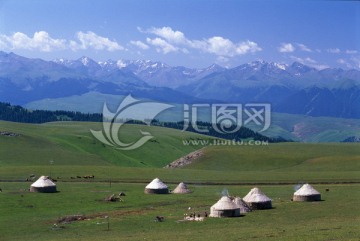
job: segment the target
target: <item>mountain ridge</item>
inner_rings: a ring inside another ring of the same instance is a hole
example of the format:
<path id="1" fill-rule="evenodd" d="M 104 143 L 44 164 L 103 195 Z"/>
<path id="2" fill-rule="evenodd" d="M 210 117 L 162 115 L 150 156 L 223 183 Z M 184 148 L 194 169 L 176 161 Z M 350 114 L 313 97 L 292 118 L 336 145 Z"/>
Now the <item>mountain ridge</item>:
<path id="1" fill-rule="evenodd" d="M 79 96 L 91 92 L 123 96 L 131 94 L 136 97 L 150 99 L 170 103 L 270 103 L 274 111 L 282 113 L 288 113 L 315 116 L 325 116 L 347 118 L 360 118 L 360 71 L 354 69 L 348 70 L 336 68 L 330 68 L 319 70 L 295 61 L 291 65 L 261 60 L 251 62 L 227 69 L 215 64 L 208 67 L 199 69 L 180 66 L 173 67 L 159 61 L 143 60 L 111 60 L 100 62 L 95 61 L 85 56 L 75 60 L 58 59 L 53 61 L 47 61 L 40 59 L 31 59 L 11 53 L 0 52 L 0 101 L 24 105 L 28 103 L 45 99 L 54 99 L 73 96 Z"/>

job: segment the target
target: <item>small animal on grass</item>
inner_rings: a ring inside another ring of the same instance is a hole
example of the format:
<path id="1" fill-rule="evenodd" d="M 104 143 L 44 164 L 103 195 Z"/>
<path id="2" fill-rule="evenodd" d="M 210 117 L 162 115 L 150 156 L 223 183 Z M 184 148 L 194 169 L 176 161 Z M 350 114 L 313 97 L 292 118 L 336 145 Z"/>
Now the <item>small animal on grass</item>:
<path id="1" fill-rule="evenodd" d="M 92 179 L 96 176 L 92 175 L 86 175 L 88 176 L 83 176 L 83 178 L 88 179 Z"/>
<path id="2" fill-rule="evenodd" d="M 156 216 L 155 219 L 155 221 L 160 222 L 164 221 L 165 217 L 164 219 L 164 216 Z"/>

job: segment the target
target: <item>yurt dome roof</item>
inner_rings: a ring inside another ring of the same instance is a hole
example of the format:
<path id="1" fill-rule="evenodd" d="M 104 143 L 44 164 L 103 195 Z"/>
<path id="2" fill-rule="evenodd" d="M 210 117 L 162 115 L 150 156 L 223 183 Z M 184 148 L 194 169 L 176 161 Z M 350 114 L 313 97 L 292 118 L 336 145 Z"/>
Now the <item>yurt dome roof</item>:
<path id="1" fill-rule="evenodd" d="M 253 188 L 243 199 L 244 201 L 248 203 L 255 202 L 268 202 L 272 200 L 264 194 L 259 188 Z"/>
<path id="2" fill-rule="evenodd" d="M 223 196 L 219 201 L 212 206 L 213 209 L 218 210 L 231 210 L 238 209 L 237 205 L 227 196 Z"/>
<path id="3" fill-rule="evenodd" d="M 294 195 L 301 196 L 317 195 L 321 194 L 309 184 L 304 184 L 301 188 L 294 193 Z"/>
<path id="4" fill-rule="evenodd" d="M 150 182 L 146 187 L 148 189 L 166 189 L 168 188 L 167 185 L 166 185 L 158 178 L 156 178 Z"/>
<path id="5" fill-rule="evenodd" d="M 180 184 L 174 189 L 173 193 L 186 193 L 191 192 L 190 189 L 189 190 L 187 186 L 184 182 L 180 182 L 182 183 L 178 183 Z"/>
<path id="6" fill-rule="evenodd" d="M 48 176 L 41 176 L 37 181 L 30 185 L 33 187 L 43 187 L 56 186 L 56 184 L 50 180 Z"/>

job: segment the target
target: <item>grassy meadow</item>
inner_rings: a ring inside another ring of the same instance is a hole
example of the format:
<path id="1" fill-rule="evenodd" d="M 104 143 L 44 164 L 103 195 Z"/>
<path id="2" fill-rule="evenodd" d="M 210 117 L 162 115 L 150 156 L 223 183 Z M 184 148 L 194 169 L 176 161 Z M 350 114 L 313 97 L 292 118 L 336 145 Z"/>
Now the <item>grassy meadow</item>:
<path id="1" fill-rule="evenodd" d="M 127 139 L 136 139 L 140 129 L 151 133 L 156 139 L 133 151 L 120 151 L 102 144 L 93 137 L 89 130 L 101 130 L 101 123 L 60 122 L 37 125 L 6 122 L 0 122 L 0 130 L 21 134 L 15 137 L 0 136 L 0 233 L 0 240 L 164 240 L 358 240 L 360 233 L 358 226 L 360 219 L 360 208 L 358 204 L 360 197 L 360 145 L 345 143 L 310 144 L 306 143 L 283 143 L 258 146 L 249 145 L 233 146 L 200 146 L 184 145 L 182 140 L 209 140 L 211 144 L 212 138 L 191 133 L 159 127 L 128 125 L 120 135 Z M 203 222 L 181 222 L 189 206 L 197 213 L 209 212 L 210 208 L 220 197 L 223 190 L 227 189 L 231 195 L 244 197 L 253 186 L 259 186 L 273 201 L 274 209 L 251 212 L 239 218 L 218 219 L 210 217 Z M 157 176 L 173 189 L 181 181 L 189 182 L 193 193 L 185 195 L 147 195 L 143 193 L 144 186 Z M 50 175 L 57 179 L 58 193 L 51 194 L 31 193 L 27 191 L 32 182 L 26 181 L 30 174 L 41 175 Z M 323 201 L 306 203 L 290 202 L 296 183 L 309 182 L 322 194 Z M 179 169 L 165 169 L 164 166 L 174 160 L 202 147 L 204 155 L 190 165 Z M 60 217 L 77 214 L 85 215 L 88 219 L 67 224 L 54 225 Z M 121 192 L 127 193 L 122 202 L 105 202 L 104 197 Z M 72 177 L 95 174 L 95 179 L 87 180 Z M 158 215 L 166 217 L 164 222 L 155 222 L 154 218 Z"/>
<path id="2" fill-rule="evenodd" d="M 193 194 L 181 195 L 174 194 L 164 195 L 147 195 L 143 193 L 144 184 L 125 184 L 115 183 L 110 186 L 106 183 L 66 183 L 60 182 L 58 186 L 59 193 L 51 194 L 30 193 L 21 190 L 29 185 L 25 183 L 1 183 L 3 190 L 0 197 L 0 204 L 2 211 L 0 222 L 2 240 L 358 240 L 360 233 L 358 226 L 360 209 L 358 205 L 360 184 L 346 185 L 333 184 L 325 185 L 315 185 L 315 188 L 321 192 L 323 201 L 306 203 L 294 202 L 290 201 L 293 191 L 293 185 L 261 186 L 262 190 L 273 199 L 273 209 L 269 210 L 254 211 L 246 214 L 239 218 L 208 218 L 203 222 L 186 222 L 182 221 L 184 213 L 188 213 L 188 206 L 195 212 L 204 214 L 219 198 L 223 189 L 227 188 L 231 195 L 237 195 L 244 196 L 252 186 L 194 185 L 188 186 L 193 190 Z M 76 214 L 86 215 L 89 219 L 68 224 L 54 225 L 59 218 Z M 107 196 L 121 191 L 127 193 L 122 202 L 109 203 L 102 200 Z M 166 221 L 160 222 L 153 221 L 157 215 L 164 216 Z M 110 227 L 108 232 L 106 215 L 109 217 Z M 331 189 L 325 193 L 325 188 Z M 170 185 L 173 189 L 176 185 Z"/>

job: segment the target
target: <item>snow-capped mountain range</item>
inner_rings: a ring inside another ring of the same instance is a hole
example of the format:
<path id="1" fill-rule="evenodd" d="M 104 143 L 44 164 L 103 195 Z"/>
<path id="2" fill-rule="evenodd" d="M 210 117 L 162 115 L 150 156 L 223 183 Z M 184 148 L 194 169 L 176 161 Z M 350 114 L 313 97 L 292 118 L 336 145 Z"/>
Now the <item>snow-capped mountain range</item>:
<path id="1" fill-rule="evenodd" d="M 331 68 L 320 70 L 296 62 L 289 65 L 278 63 L 262 61 L 254 61 L 229 69 L 214 65 L 201 69 L 178 66 L 174 67 L 160 62 L 145 60 L 111 60 L 99 62 L 87 57 L 83 57 L 76 60 L 57 59 L 52 61 L 47 61 L 39 59 L 30 59 L 11 53 L 0 52 L 0 101 L 24 105 L 36 101 L 54 101 L 69 97 L 76 98 L 87 93 L 94 92 L 106 95 L 126 95 L 130 93 L 135 97 L 175 103 L 224 102 L 238 103 L 261 102 L 271 103 L 273 110 L 280 112 L 301 114 L 313 116 L 328 116 L 350 118 L 360 118 L 360 71 Z"/>
<path id="2" fill-rule="evenodd" d="M 197 80 L 212 73 L 223 71 L 225 68 L 215 64 L 203 69 L 189 68 L 183 67 L 181 66 L 173 67 L 161 62 L 156 62 L 149 60 L 109 60 L 101 62 L 97 62 L 87 57 L 83 57 L 77 60 L 73 60 L 55 59 L 54 62 L 70 68 L 81 68 L 86 67 L 90 74 L 99 71 L 112 72 L 116 70 L 120 70 L 126 72 L 131 72 L 150 85 L 158 87 L 165 87 L 174 88 L 188 84 L 194 80 Z"/>

